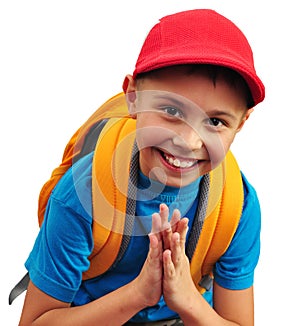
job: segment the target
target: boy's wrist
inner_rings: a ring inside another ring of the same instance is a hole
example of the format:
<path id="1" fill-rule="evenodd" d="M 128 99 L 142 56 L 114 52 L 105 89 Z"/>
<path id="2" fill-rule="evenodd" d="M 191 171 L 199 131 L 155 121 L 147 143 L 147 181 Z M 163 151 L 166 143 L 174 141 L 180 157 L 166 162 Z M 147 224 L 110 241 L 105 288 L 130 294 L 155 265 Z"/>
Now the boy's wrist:
<path id="1" fill-rule="evenodd" d="M 184 296 L 180 302 L 178 300 L 178 302 L 174 308 L 173 306 L 173 310 L 176 308 L 176 312 L 180 315 L 181 319 L 186 321 L 195 320 L 197 314 L 198 316 L 199 312 L 199 311 L 204 310 L 200 307 L 203 305 L 202 301 L 204 302 L 205 301 L 201 294 L 198 292 L 196 288 L 195 287 L 195 291 L 189 291 L 187 296 Z"/>
<path id="2" fill-rule="evenodd" d="M 134 301 L 139 311 L 145 308 L 156 304 L 158 301 L 160 297 L 155 296 L 155 297 L 145 290 L 145 289 L 151 287 L 152 286 L 146 285 L 141 281 L 139 277 L 135 278 L 130 284 L 131 288 L 131 295 L 130 300 Z"/>

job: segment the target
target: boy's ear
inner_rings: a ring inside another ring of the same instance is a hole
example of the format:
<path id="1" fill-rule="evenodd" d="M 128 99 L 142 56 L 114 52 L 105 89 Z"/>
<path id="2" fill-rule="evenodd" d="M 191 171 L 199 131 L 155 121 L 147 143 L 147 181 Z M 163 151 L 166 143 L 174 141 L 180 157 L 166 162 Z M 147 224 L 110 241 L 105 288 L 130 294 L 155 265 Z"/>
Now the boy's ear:
<path id="1" fill-rule="evenodd" d="M 125 94 L 126 98 L 126 100 L 129 112 L 129 113 L 133 119 L 134 118 L 136 117 L 136 83 L 132 75 L 126 75 L 126 76 L 123 83 L 123 90 Z"/>
<path id="2" fill-rule="evenodd" d="M 251 113 L 255 110 L 252 108 L 250 109 L 248 109 L 241 122 L 237 130 L 238 133 L 243 127 L 246 121 L 250 117 Z"/>

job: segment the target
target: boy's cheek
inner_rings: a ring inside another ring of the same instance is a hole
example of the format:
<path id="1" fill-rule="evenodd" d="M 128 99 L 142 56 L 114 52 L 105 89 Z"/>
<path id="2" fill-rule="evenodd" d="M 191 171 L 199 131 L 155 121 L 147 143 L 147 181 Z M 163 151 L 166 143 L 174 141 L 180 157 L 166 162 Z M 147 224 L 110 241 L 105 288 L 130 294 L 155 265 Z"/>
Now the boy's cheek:
<path id="1" fill-rule="evenodd" d="M 164 127 L 151 125 L 152 126 L 138 126 L 137 124 L 136 137 L 137 142 L 139 149 L 140 150 L 141 150 L 148 147 L 160 147 L 163 149 L 168 150 L 168 148 L 165 148 L 167 143 L 171 143 L 172 139 L 175 135 L 174 131 Z"/>
<path id="2" fill-rule="evenodd" d="M 225 149 L 222 143 L 218 142 L 215 142 L 217 143 L 207 145 L 206 148 L 206 149 L 208 153 L 211 164 L 211 169 L 213 169 L 217 167 L 223 160 L 225 157 L 227 151 Z"/>
<path id="3" fill-rule="evenodd" d="M 211 162 L 211 168 L 213 169 L 217 167 L 224 159 L 227 153 L 228 152 L 233 141 L 235 136 L 234 132 L 221 133 L 202 132 L 201 135 L 203 142 L 203 144 L 206 150 L 208 155 Z"/>

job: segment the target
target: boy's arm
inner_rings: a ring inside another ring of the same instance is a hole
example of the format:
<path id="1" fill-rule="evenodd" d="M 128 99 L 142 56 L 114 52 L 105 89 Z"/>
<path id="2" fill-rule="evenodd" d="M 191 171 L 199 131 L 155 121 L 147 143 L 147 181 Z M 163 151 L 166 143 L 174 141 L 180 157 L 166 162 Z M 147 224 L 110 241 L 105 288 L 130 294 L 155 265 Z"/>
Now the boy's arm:
<path id="1" fill-rule="evenodd" d="M 223 288 L 214 283 L 214 310 L 199 293 L 193 293 L 181 308 L 177 310 L 185 326 L 208 326 L 212 325 L 216 326 L 227 325 L 232 325 L 253 326 L 254 322 L 253 287 L 243 290 L 236 291 Z"/>
<path id="2" fill-rule="evenodd" d="M 219 315 L 228 320 L 234 320 L 237 324 L 242 325 L 254 325 L 254 303 L 253 286 L 247 289 L 241 290 L 232 290 L 226 289 L 220 286 L 216 283 L 214 283 L 214 308 Z"/>
<path id="3" fill-rule="evenodd" d="M 20 323 L 19 325 L 29 326 L 30 325 L 62 325 L 66 326 L 71 325 L 96 325 L 100 324 L 107 325 L 121 325 L 131 318 L 135 313 L 145 307 L 141 297 L 141 293 L 133 284 L 129 284 L 99 299 L 85 305 L 76 307 L 70 307 L 70 304 L 59 301 L 49 296 L 30 283 L 26 296 Z"/>
<path id="4" fill-rule="evenodd" d="M 82 325 L 119 325 L 123 324 L 139 311 L 147 306 L 153 305 L 157 303 L 162 293 L 161 283 L 162 277 L 161 254 L 162 254 L 161 240 L 154 234 L 149 235 L 150 241 L 150 246 L 148 255 L 144 265 L 138 277 L 131 282 L 120 288 L 94 301 L 84 305 L 70 308 L 70 304 L 55 299 L 41 291 L 31 282 L 29 284 L 19 325 L 21 326 L 38 325 L 58 325 L 71 326 Z"/>
<path id="5" fill-rule="evenodd" d="M 219 286 L 215 281 L 214 286 L 214 309 L 210 306 L 198 291 L 193 282 L 190 272 L 189 262 L 184 250 L 185 246 L 185 238 L 186 232 L 182 231 L 181 232 L 175 231 L 170 237 L 170 249 L 163 251 L 163 267 L 164 271 L 163 286 L 163 292 L 165 300 L 169 308 L 177 312 L 180 316 L 186 326 L 234 325 L 238 325 L 249 326 L 254 324 L 253 287 L 243 290 L 229 290 Z"/>

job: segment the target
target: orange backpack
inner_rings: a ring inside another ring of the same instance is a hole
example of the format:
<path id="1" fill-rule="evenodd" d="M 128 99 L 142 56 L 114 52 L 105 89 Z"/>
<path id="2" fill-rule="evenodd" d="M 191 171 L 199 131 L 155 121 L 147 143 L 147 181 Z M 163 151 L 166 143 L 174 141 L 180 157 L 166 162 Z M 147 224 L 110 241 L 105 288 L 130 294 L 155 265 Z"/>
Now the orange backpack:
<path id="1" fill-rule="evenodd" d="M 129 176 L 132 171 L 133 150 L 135 145 L 135 120 L 129 117 L 124 94 L 120 93 L 103 104 L 77 131 L 70 140 L 65 149 L 61 164 L 53 170 L 51 177 L 44 185 L 39 196 L 38 216 L 39 226 L 42 224 L 46 207 L 53 188 L 73 163 L 88 153 L 94 150 L 92 173 L 93 232 L 94 246 L 90 259 L 90 269 L 83 274 L 83 280 L 100 275 L 109 269 L 112 265 L 125 251 L 130 237 L 123 235 L 127 221 L 128 205 L 129 200 L 127 195 L 130 190 Z M 244 197 L 241 174 L 235 159 L 230 150 L 221 164 L 202 179 L 197 217 L 195 219 L 186 251 L 190 261 L 192 278 L 200 293 L 204 293 L 211 284 L 213 266 L 219 258 L 228 248 L 237 227 L 242 211 Z M 27 273 L 11 292 L 9 300 L 10 303 L 27 288 L 29 277 Z M 131 214 L 135 213 L 134 209 Z"/>

